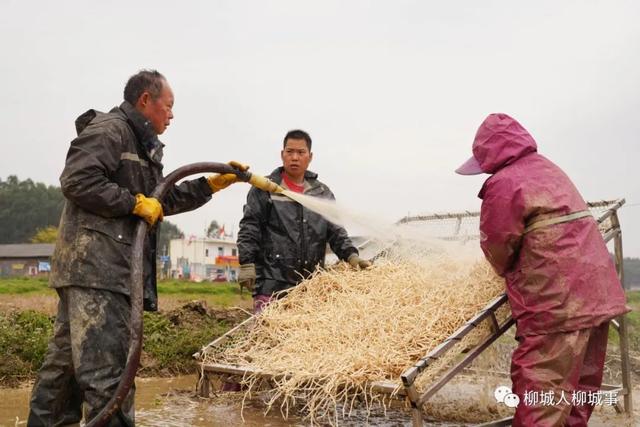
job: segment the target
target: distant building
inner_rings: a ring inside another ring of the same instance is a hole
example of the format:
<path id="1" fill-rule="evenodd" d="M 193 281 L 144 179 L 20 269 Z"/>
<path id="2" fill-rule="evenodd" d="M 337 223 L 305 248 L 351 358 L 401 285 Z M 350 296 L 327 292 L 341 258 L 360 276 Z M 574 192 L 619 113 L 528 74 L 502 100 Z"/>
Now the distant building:
<path id="1" fill-rule="evenodd" d="M 223 239 L 205 238 L 198 238 L 192 236 L 188 238 L 171 240 L 169 250 L 170 266 L 170 277 L 175 278 L 186 278 L 197 281 L 203 280 L 220 281 L 237 281 L 239 264 L 238 257 L 238 250 L 235 241 Z"/>
<path id="2" fill-rule="evenodd" d="M 55 244 L 30 243 L 25 244 L 4 244 L 0 245 L 0 276 L 34 276 L 43 273 L 48 273 L 50 270 L 50 263 Z"/>

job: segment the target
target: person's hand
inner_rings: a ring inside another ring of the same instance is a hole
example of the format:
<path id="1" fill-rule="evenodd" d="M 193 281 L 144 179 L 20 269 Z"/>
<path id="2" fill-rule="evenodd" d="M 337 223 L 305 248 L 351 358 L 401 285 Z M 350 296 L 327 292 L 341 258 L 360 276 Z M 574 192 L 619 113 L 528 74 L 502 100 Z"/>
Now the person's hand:
<path id="1" fill-rule="evenodd" d="M 159 219 L 161 221 L 163 218 L 163 210 L 161 205 L 159 201 L 155 198 L 147 198 L 142 193 L 135 195 L 136 203 L 132 212 L 134 214 L 142 218 L 152 227 Z"/>
<path id="2" fill-rule="evenodd" d="M 209 186 L 214 193 L 221 190 L 226 188 L 230 185 L 239 181 L 236 175 L 232 173 L 227 174 L 217 174 L 209 176 L 207 179 Z M 249 169 L 249 166 L 243 164 L 239 162 L 233 161 L 229 161 L 228 165 L 235 169 L 243 172 Z"/>
<path id="3" fill-rule="evenodd" d="M 360 269 L 364 269 L 368 268 L 372 266 L 372 264 L 370 261 L 360 258 L 358 254 L 354 253 L 349 256 L 348 261 L 348 262 L 352 267 L 356 269 L 359 267 Z"/>
<path id="4" fill-rule="evenodd" d="M 254 290 L 256 279 L 256 271 L 254 263 L 249 263 L 240 265 L 239 273 L 238 278 L 238 282 L 241 288 L 246 288 L 250 291 Z"/>

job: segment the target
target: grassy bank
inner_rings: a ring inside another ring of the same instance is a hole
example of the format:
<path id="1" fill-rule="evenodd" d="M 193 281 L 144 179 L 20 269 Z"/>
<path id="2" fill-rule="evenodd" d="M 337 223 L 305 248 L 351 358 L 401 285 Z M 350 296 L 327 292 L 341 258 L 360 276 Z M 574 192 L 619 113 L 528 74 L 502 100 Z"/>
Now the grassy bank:
<path id="1" fill-rule="evenodd" d="M 22 295 L 32 294 L 51 295 L 55 295 L 55 293 L 52 289 L 48 288 L 48 278 L 44 277 L 31 278 L 23 277 L 17 278 L 0 278 L 0 295 L 13 295 L 17 294 Z"/>
<path id="2" fill-rule="evenodd" d="M 209 306 L 225 307 L 236 306 L 249 307 L 251 299 L 249 294 L 246 292 L 241 296 L 237 283 L 217 282 L 206 282 L 196 283 L 173 280 L 167 280 L 158 282 L 158 292 L 160 297 L 167 300 L 174 299 L 184 300 L 189 299 L 193 299 L 206 300 Z"/>
<path id="3" fill-rule="evenodd" d="M 209 298 L 218 305 L 222 306 L 237 303 L 240 297 L 239 288 L 236 283 L 222 282 L 205 282 L 197 283 L 180 280 L 162 280 L 158 282 L 158 291 L 161 296 L 197 296 L 201 298 Z M 48 279 L 45 277 L 30 278 L 24 277 L 18 278 L 0 278 L 0 295 L 55 295 L 55 291 L 48 287 Z"/>
<path id="4" fill-rule="evenodd" d="M 163 280 L 158 283 L 159 303 L 160 310 L 167 311 L 175 309 L 192 300 L 204 300 L 211 307 L 239 307 L 250 310 L 251 306 L 251 295 L 247 292 L 240 294 L 238 285 L 234 283 L 218 282 L 208 282 L 194 283 L 186 281 L 172 280 Z M 0 313 L 19 311 L 33 310 L 53 315 L 57 309 L 57 297 L 55 291 L 48 287 L 47 277 L 43 278 L 0 278 Z"/>
<path id="5" fill-rule="evenodd" d="M 237 283 L 194 283 L 183 281 L 161 281 L 158 287 L 161 312 L 144 314 L 144 343 L 139 374 L 144 375 L 173 375 L 179 373 L 193 372 L 196 367 L 191 355 L 213 339 L 223 333 L 246 315 L 240 310 L 233 310 L 234 306 L 249 308 L 251 299 L 246 292 L 241 297 Z M 34 278 L 28 279 L 17 278 L 13 279 L 0 279 L 0 386 L 13 386 L 33 378 L 37 369 L 41 366 L 52 329 L 57 298 L 55 291 L 48 288 L 46 279 Z"/>
<path id="6" fill-rule="evenodd" d="M 32 310 L 0 315 L 0 386 L 11 386 L 30 379 L 33 373 L 42 363 L 52 329 L 53 319 L 48 315 Z"/>

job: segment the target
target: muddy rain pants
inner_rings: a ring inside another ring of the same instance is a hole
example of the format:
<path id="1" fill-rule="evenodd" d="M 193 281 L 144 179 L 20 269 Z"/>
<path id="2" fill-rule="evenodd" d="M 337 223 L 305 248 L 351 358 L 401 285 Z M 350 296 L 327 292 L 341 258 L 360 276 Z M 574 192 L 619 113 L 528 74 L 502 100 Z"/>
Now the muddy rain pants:
<path id="1" fill-rule="evenodd" d="M 514 393 L 518 395 L 520 399 L 513 422 L 513 427 L 524 426 L 548 427 L 567 426 L 575 427 L 586 426 L 595 406 L 587 404 L 576 406 L 571 405 L 574 392 L 596 393 L 601 387 L 608 336 L 609 321 L 597 327 L 564 333 L 524 336 L 519 338 L 519 344 L 512 355 L 511 375 Z M 525 392 L 553 393 L 555 404 L 526 404 L 525 399 Z M 567 402 L 559 402 L 563 391 Z"/>
<path id="2" fill-rule="evenodd" d="M 92 420 L 113 396 L 126 363 L 129 341 L 130 304 L 126 295 L 105 290 L 81 287 L 56 288 L 59 295 L 58 311 L 54 327 L 54 335 L 49 343 L 44 362 L 39 372 L 32 392 L 28 426 L 60 426 L 79 423 L 84 411 L 85 421 Z M 112 418 L 108 426 L 134 426 L 134 387 L 132 387 L 120 410 Z"/>

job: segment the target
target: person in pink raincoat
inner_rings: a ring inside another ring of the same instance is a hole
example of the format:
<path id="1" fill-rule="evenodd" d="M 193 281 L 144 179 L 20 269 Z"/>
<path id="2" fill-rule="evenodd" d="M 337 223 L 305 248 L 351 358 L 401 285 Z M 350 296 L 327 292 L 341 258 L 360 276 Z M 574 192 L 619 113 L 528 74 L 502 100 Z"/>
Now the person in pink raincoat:
<path id="1" fill-rule="evenodd" d="M 593 409 L 588 403 L 572 405 L 572 397 L 596 392 L 601 386 L 610 320 L 628 311 L 624 292 L 601 234 L 583 199 L 567 175 L 556 165 L 538 153 L 535 140 L 519 122 L 505 114 L 490 114 L 480 126 L 472 144 L 473 157 L 455 171 L 461 175 L 492 174 L 485 182 L 479 194 L 482 201 L 480 221 L 481 248 L 496 272 L 506 280 L 506 291 L 516 325 L 516 338 L 519 343 L 512 356 L 511 375 L 514 393 L 520 398 L 512 426 L 586 426 Z M 554 405 L 537 404 L 530 397 L 553 391 Z"/>

